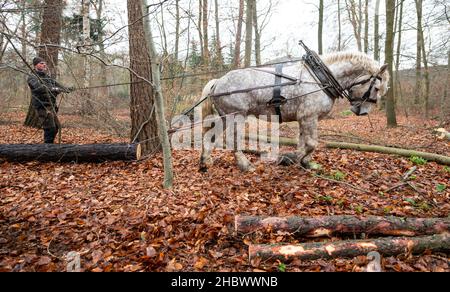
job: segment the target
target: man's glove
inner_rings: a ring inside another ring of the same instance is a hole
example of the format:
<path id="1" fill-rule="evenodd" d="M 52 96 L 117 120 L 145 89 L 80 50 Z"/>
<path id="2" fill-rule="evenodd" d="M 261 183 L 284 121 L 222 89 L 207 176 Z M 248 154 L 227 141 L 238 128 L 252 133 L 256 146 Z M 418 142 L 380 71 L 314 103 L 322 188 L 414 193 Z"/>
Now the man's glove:
<path id="1" fill-rule="evenodd" d="M 61 88 L 57 87 L 52 87 L 51 90 L 51 92 L 59 94 L 60 93 L 65 91 Z"/>

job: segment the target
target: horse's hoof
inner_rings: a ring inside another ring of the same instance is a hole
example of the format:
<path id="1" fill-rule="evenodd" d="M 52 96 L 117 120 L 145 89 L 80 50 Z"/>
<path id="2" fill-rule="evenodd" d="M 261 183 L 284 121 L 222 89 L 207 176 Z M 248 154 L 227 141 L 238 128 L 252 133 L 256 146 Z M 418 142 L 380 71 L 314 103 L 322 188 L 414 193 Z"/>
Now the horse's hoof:
<path id="1" fill-rule="evenodd" d="M 287 153 L 279 157 L 278 161 L 278 165 L 285 166 L 291 166 L 296 164 L 297 163 L 297 159 L 296 155 L 291 153 Z"/>
<path id="2" fill-rule="evenodd" d="M 204 166 L 202 166 L 199 168 L 199 172 L 202 173 L 207 173 L 208 171 L 208 167 Z"/>

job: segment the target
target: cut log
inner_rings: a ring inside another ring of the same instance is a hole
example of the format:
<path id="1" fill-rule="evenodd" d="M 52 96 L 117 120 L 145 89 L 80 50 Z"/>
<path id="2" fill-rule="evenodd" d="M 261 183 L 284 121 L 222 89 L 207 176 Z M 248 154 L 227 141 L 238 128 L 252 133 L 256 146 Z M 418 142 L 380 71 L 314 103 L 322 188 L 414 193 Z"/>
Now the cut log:
<path id="1" fill-rule="evenodd" d="M 81 145 L 69 145 L 47 144 L 19 144 L 15 145 L 0 145 L 0 161 L 23 162 L 35 161 L 42 162 L 76 162 L 74 163 L 88 162 L 95 163 L 107 161 L 128 161 L 139 160 L 141 157 L 141 146 L 138 144 L 103 144 Z"/>
<path id="2" fill-rule="evenodd" d="M 449 133 L 446 129 L 442 128 L 438 128 L 440 129 L 436 129 L 435 132 L 439 139 L 441 140 L 445 140 L 450 141 L 450 131 Z"/>
<path id="3" fill-rule="evenodd" d="M 450 238 L 449 234 L 436 235 L 425 237 L 403 238 L 387 238 L 372 240 L 355 240 L 341 241 L 325 243 L 309 243 L 294 245 L 249 245 L 249 257 L 251 262 L 258 258 L 264 261 L 276 261 L 289 262 L 293 260 L 312 260 L 342 258 L 352 258 L 365 255 L 371 252 L 377 252 L 384 256 L 394 256 L 402 254 L 415 254 L 420 255 L 426 251 L 439 252 L 446 252 L 450 251 Z"/>
<path id="4" fill-rule="evenodd" d="M 330 216 L 309 218 L 297 217 L 280 218 L 276 217 L 267 217 L 235 216 L 235 229 L 237 233 L 246 234 L 257 232 L 282 232 L 301 237 L 317 237 L 339 235 L 353 235 L 365 233 L 367 235 L 404 236 L 417 236 L 450 233 L 450 218 L 432 218 L 426 219 L 370 216 L 368 217 L 343 216 Z"/>
<path id="5" fill-rule="evenodd" d="M 415 156 L 444 165 L 450 165 L 450 157 L 436 154 L 405 149 L 372 145 L 357 144 L 340 142 L 330 142 L 326 141 L 324 145 L 328 148 L 341 149 L 347 149 L 365 152 L 372 152 L 385 154 L 396 155 L 406 157 L 411 157 Z M 298 143 L 296 139 L 281 137 L 279 139 L 279 145 L 284 146 L 296 147 Z M 263 136 L 259 136 L 251 135 L 246 138 L 253 140 L 263 139 L 261 140 L 270 142 L 270 138 Z"/>

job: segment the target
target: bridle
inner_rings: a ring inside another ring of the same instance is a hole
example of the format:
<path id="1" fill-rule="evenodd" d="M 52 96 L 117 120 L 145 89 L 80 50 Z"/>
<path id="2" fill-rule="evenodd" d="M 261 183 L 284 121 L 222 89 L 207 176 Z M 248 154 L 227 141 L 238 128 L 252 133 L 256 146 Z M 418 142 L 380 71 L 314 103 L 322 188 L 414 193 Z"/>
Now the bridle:
<path id="1" fill-rule="evenodd" d="M 349 95 L 350 99 L 349 100 L 350 102 L 361 101 L 362 103 L 366 103 L 367 102 L 377 104 L 377 99 L 370 99 L 371 93 L 378 79 L 381 83 L 383 81 L 382 77 L 380 75 L 386 70 L 382 68 L 377 74 L 370 77 L 361 81 L 354 83 L 350 86 L 346 88 L 346 91 L 351 92 L 352 88 L 356 86 L 363 85 L 367 83 L 372 82 L 371 83 L 368 89 L 365 93 L 361 98 L 354 98 L 351 94 Z"/>

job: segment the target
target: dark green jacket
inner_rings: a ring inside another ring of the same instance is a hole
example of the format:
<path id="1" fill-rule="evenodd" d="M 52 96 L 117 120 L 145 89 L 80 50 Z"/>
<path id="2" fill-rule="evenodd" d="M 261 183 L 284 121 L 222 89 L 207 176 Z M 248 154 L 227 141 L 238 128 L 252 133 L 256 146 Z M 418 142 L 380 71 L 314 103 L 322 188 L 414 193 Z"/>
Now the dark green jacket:
<path id="1" fill-rule="evenodd" d="M 56 98 L 60 93 L 65 92 L 69 94 L 70 90 L 60 84 L 54 79 L 50 77 L 50 76 L 43 72 L 34 71 L 29 77 L 27 81 L 29 86 L 31 90 L 32 98 L 32 103 L 33 107 L 37 109 L 49 107 L 56 107 Z"/>

